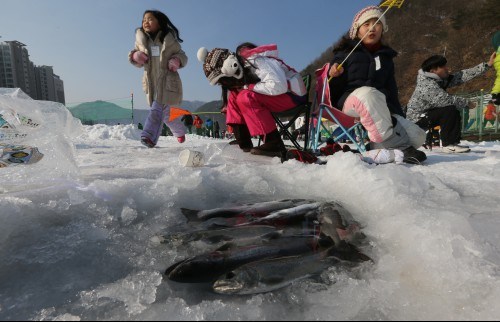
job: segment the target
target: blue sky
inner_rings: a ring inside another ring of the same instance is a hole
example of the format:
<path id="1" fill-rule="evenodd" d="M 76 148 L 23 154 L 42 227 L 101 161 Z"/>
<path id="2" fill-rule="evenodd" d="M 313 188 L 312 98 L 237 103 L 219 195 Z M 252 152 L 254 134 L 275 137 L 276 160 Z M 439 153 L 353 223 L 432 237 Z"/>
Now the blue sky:
<path id="1" fill-rule="evenodd" d="M 134 92 L 136 108 L 147 108 L 141 85 L 142 69 L 137 69 L 128 63 L 127 54 L 134 46 L 134 30 L 141 25 L 143 12 L 148 9 L 156 9 L 164 12 L 178 28 L 183 41 L 182 46 L 189 58 L 188 65 L 179 71 L 183 82 L 185 100 L 212 101 L 220 98 L 219 87 L 210 86 L 202 71 L 202 67 L 196 56 L 197 49 L 203 46 L 208 48 L 221 47 L 233 49 L 241 42 L 250 41 L 259 44 L 277 43 L 282 59 L 298 70 L 303 69 L 348 30 L 356 12 L 368 5 L 377 5 L 380 1 L 354 0 L 210 0 L 16 0 L 0 0 L 0 41 L 16 40 L 26 44 L 31 60 L 37 65 L 53 65 L 55 73 L 63 79 L 67 103 L 101 100 L 110 100 L 129 96 Z"/>

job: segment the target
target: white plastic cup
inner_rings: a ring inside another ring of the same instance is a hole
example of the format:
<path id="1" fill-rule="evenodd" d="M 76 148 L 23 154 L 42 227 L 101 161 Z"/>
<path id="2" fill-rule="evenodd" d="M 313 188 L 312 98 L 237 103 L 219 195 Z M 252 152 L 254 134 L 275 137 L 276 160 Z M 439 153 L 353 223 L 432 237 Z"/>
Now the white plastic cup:
<path id="1" fill-rule="evenodd" d="M 181 151 L 179 155 L 179 162 L 182 166 L 187 167 L 200 167 L 204 165 L 204 156 L 202 152 L 191 150 L 186 149 L 186 150 Z"/>

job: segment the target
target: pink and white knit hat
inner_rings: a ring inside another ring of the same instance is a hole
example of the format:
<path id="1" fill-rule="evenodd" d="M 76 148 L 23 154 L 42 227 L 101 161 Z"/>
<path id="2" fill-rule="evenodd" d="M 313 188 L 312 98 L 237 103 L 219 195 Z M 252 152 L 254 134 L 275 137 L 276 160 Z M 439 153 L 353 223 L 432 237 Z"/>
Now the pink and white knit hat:
<path id="1" fill-rule="evenodd" d="M 349 32 L 350 39 L 356 39 L 358 30 L 361 25 L 362 25 L 367 21 L 373 18 L 377 19 L 381 17 L 380 22 L 382 23 L 384 32 L 388 32 L 388 26 L 386 20 L 384 16 L 382 16 L 383 13 L 379 7 L 375 6 L 368 6 L 363 9 L 356 14 L 353 20 L 353 22 Z"/>

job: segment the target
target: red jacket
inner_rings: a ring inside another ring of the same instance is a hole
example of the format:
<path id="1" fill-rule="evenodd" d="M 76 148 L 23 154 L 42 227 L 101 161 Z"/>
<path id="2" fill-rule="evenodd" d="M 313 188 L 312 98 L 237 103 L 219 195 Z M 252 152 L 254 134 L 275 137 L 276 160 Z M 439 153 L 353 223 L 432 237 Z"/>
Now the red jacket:
<path id="1" fill-rule="evenodd" d="M 485 114 L 484 119 L 487 120 L 495 120 L 496 118 L 496 108 L 494 104 L 491 103 L 487 105 L 485 110 L 484 113 Z"/>
<path id="2" fill-rule="evenodd" d="M 196 116 L 193 123 L 194 126 L 199 129 L 200 128 L 201 128 L 203 124 L 203 120 L 200 117 Z"/>

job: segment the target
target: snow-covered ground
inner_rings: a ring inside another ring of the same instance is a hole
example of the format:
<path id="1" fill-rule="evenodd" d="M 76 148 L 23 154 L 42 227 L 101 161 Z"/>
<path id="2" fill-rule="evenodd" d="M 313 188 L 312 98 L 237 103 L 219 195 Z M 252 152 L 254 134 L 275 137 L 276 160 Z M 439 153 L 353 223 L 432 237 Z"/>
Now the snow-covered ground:
<path id="1" fill-rule="evenodd" d="M 466 142 L 473 150 L 467 154 L 452 156 L 430 151 L 425 166 L 395 165 L 369 165 L 350 153 L 339 153 L 329 157 L 327 165 L 307 165 L 292 160 L 282 164 L 276 159 L 261 161 L 233 151 L 228 152 L 227 141 L 188 135 L 187 142 L 181 145 L 173 137 L 161 137 L 158 148 L 148 149 L 138 143 L 139 132 L 129 125 L 84 127 L 68 122 L 28 137 L 27 141 L 39 147 L 45 157 L 37 164 L 0 169 L 0 320 L 384 320 L 497 320 L 500 315 L 500 208 L 499 204 L 500 172 L 500 142 Z M 321 284 L 310 280 L 300 282 L 280 291 L 252 296 L 226 296 L 214 294 L 205 286 L 174 283 L 163 279 L 162 272 L 171 264 L 187 255 L 169 245 L 155 243 L 155 234 L 176 231 L 186 225 L 179 208 L 206 209 L 242 203 L 276 200 L 285 198 L 307 198 L 325 201 L 333 200 L 342 203 L 362 225 L 370 243 L 368 253 L 375 261 L 352 271 L 340 271 L 332 268 L 322 277 L 330 283 Z M 197 168 L 182 167 L 178 160 L 179 152 L 187 148 L 204 152 L 206 166 Z"/>

